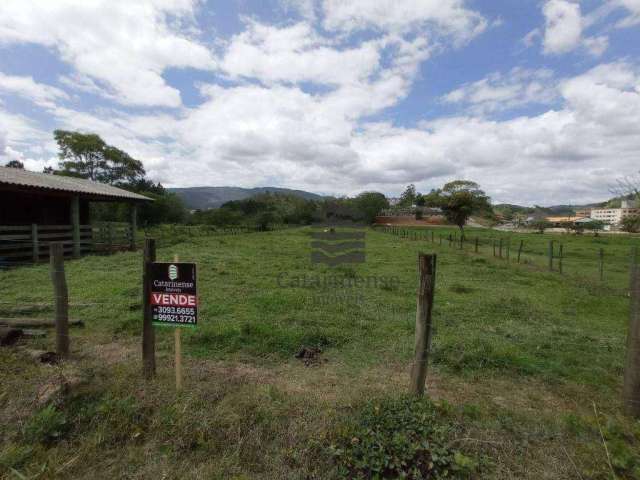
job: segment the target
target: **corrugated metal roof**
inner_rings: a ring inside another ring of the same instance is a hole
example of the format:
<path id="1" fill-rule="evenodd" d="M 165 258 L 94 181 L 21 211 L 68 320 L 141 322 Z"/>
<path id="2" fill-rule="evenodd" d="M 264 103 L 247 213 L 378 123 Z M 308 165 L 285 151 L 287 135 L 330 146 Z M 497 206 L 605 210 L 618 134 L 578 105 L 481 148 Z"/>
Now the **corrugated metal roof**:
<path id="1" fill-rule="evenodd" d="M 0 185 L 5 184 L 21 186 L 32 188 L 77 193 L 82 195 L 132 200 L 151 201 L 150 198 L 109 185 L 88 180 L 71 177 L 49 174 L 33 172 L 15 168 L 4 167 L 0 167 Z"/>

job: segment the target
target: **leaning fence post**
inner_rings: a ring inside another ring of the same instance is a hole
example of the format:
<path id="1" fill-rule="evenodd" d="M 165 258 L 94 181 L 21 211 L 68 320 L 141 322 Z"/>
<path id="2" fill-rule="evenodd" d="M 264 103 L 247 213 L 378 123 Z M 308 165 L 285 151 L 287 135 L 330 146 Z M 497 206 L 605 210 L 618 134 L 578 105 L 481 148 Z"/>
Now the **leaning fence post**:
<path id="1" fill-rule="evenodd" d="M 558 265 L 559 273 L 562 274 L 563 272 L 563 246 L 562 242 L 559 246 L 559 258 Z"/>
<path id="2" fill-rule="evenodd" d="M 418 258 L 419 280 L 419 286 L 417 294 L 416 326 L 415 335 L 415 354 L 411 374 L 411 393 L 418 396 L 424 395 L 429 355 L 431 347 L 432 331 L 432 313 L 434 298 L 436 275 L 436 254 L 425 254 L 421 253 Z"/>
<path id="3" fill-rule="evenodd" d="M 640 417 L 640 266 L 638 263 L 638 248 L 634 247 L 631 258 L 630 285 L 630 316 L 627 343 L 626 361 L 624 373 L 623 397 L 626 413 L 637 418 Z"/>
<path id="4" fill-rule="evenodd" d="M 69 354 L 68 294 L 67 286 L 64 267 L 64 257 L 63 244 L 59 242 L 52 242 L 50 245 L 50 259 L 51 277 L 54 289 L 55 307 L 56 350 L 57 354 L 63 358 L 67 358 Z"/>
<path id="5" fill-rule="evenodd" d="M 478 253 L 479 249 L 479 241 L 478 237 L 475 237 L 475 245 L 474 247 L 475 253 Z"/>
<path id="6" fill-rule="evenodd" d="M 517 261 L 518 265 L 520 263 L 521 255 L 523 249 L 523 245 L 524 241 L 522 240 L 521 240 L 519 245 L 517 257 Z"/>
<path id="7" fill-rule="evenodd" d="M 554 241 L 550 239 L 549 243 L 548 254 L 548 267 L 550 271 L 553 271 L 553 265 L 554 245 Z"/>
<path id="8" fill-rule="evenodd" d="M 600 247 L 599 252 L 599 275 L 600 281 L 603 281 L 604 267 L 604 249 Z"/>
<path id="9" fill-rule="evenodd" d="M 32 258 L 34 263 L 39 263 L 39 251 L 38 232 L 38 228 L 37 224 L 32 224 L 31 229 L 32 251 Z"/>
<path id="10" fill-rule="evenodd" d="M 145 379 L 150 379 L 154 377 L 156 372 L 155 357 L 155 335 L 152 322 L 152 311 L 150 299 L 151 295 L 151 265 L 156 259 L 156 244 L 155 239 L 146 238 L 145 241 L 143 259 L 143 299 L 143 328 L 142 343 L 143 371 Z"/>

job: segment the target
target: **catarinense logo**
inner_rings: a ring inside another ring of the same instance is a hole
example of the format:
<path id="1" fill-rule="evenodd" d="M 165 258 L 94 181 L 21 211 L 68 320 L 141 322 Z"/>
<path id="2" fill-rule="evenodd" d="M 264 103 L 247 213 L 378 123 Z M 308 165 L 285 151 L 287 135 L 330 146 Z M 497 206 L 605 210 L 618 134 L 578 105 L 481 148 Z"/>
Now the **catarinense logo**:
<path id="1" fill-rule="evenodd" d="M 178 278 L 178 269 L 176 265 L 170 265 L 169 268 L 168 273 L 170 280 L 174 281 L 175 280 Z"/>

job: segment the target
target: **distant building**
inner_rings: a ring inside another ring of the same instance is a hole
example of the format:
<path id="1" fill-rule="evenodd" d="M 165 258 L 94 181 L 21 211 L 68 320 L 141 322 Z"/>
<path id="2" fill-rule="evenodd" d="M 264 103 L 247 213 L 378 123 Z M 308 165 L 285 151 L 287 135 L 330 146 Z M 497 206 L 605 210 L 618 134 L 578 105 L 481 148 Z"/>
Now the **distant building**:
<path id="1" fill-rule="evenodd" d="M 635 207 L 631 208 L 628 207 L 629 203 L 623 200 L 623 208 L 617 208 L 591 209 L 590 218 L 595 220 L 599 220 L 610 225 L 620 225 L 624 219 L 630 216 L 640 216 L 640 208 Z"/>
<path id="2" fill-rule="evenodd" d="M 576 210 L 576 217 L 590 217 L 592 208 L 586 208 L 584 209 Z"/>
<path id="3" fill-rule="evenodd" d="M 562 227 L 569 223 L 573 223 L 584 217 L 570 216 L 549 216 L 544 219 L 554 225 L 552 227 Z"/>
<path id="4" fill-rule="evenodd" d="M 396 206 L 400 203 L 401 199 L 397 197 L 388 198 L 389 205 L 392 206 L 390 207 Z"/>

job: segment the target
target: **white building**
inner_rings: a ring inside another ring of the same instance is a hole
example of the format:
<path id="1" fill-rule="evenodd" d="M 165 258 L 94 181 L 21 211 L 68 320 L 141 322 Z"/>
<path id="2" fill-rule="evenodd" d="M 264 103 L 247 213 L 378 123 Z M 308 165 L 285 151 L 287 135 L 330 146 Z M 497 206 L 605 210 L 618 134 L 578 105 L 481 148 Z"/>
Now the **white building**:
<path id="1" fill-rule="evenodd" d="M 607 224 L 614 225 L 620 225 L 623 219 L 630 216 L 640 216 L 640 208 L 635 207 L 635 202 L 631 202 L 624 200 L 622 204 L 621 208 L 592 209 L 590 213 L 590 218 L 601 221 Z"/>

